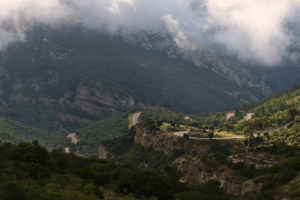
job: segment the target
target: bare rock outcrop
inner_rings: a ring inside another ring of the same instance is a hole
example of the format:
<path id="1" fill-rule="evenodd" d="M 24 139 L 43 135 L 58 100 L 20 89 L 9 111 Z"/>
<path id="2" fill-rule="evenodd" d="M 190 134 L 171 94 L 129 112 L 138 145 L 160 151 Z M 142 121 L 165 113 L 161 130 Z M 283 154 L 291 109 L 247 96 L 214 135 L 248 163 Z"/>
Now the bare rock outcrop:
<path id="1" fill-rule="evenodd" d="M 100 145 L 99 149 L 98 158 L 101 159 L 108 159 L 106 160 L 114 159 L 115 157 L 115 155 L 109 151 L 107 149 L 105 146 Z"/>
<path id="2" fill-rule="evenodd" d="M 167 155 L 171 155 L 174 150 L 180 148 L 175 137 L 173 136 L 166 135 L 163 133 L 159 131 L 149 131 L 145 128 L 142 128 L 136 127 L 136 133 L 135 138 L 134 140 L 135 144 L 140 144 L 145 148 L 150 147 L 148 146 L 153 145 L 153 150 L 156 151 L 162 151 Z"/>
<path id="3" fill-rule="evenodd" d="M 186 159 L 182 161 L 178 167 L 180 171 L 184 172 L 185 176 L 184 176 L 183 180 L 191 184 L 197 185 L 201 185 L 210 180 L 213 179 L 219 180 L 221 182 L 221 186 L 229 193 L 233 194 L 237 196 L 241 196 L 248 192 L 259 192 L 263 184 L 259 183 L 255 184 L 251 179 L 247 181 L 244 177 L 239 174 L 240 172 L 236 171 L 224 166 L 220 167 L 217 171 L 207 173 L 207 168 L 204 163 L 198 160 L 190 159 Z"/>

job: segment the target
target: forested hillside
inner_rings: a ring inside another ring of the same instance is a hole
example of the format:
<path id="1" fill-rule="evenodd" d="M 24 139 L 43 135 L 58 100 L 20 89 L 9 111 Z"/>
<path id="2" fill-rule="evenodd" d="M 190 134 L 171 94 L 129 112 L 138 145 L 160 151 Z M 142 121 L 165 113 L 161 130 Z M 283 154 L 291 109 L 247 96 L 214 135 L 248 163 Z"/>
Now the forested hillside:
<path id="1" fill-rule="evenodd" d="M 16 144 L 18 144 L 21 142 L 31 142 L 34 140 L 38 140 L 41 145 L 49 150 L 55 149 L 60 147 L 67 146 L 69 141 L 66 137 L 68 133 L 69 132 L 63 131 L 61 131 L 51 132 L 30 126 L 27 126 L 26 124 L 3 118 L 1 118 L 0 121 L 0 140 L 2 143 L 9 142 Z"/>
<path id="2" fill-rule="evenodd" d="M 140 123 L 141 122 L 147 119 L 152 119 L 156 120 L 161 119 L 165 119 L 169 121 L 174 121 L 183 123 L 187 123 L 188 121 L 184 119 L 186 116 L 185 114 L 176 112 L 170 109 L 166 108 L 152 107 L 154 108 L 136 109 L 130 110 L 124 113 L 119 114 L 99 121 L 91 125 L 84 128 L 80 129 L 75 132 L 77 137 L 79 141 L 73 148 L 73 152 L 78 155 L 87 157 L 88 156 L 97 155 L 99 147 L 101 141 L 114 138 L 122 135 L 124 131 L 128 129 L 129 121 L 128 117 L 133 113 L 142 112 L 139 118 Z"/>
<path id="3" fill-rule="evenodd" d="M 225 200 L 234 199 L 232 195 L 226 194 L 223 188 L 219 188 L 220 182 L 216 180 L 212 180 L 201 186 L 193 186 L 177 181 L 182 177 L 182 173 L 172 167 L 166 165 L 164 168 L 156 171 L 140 171 L 129 163 L 121 165 L 114 163 L 110 163 L 106 160 L 81 158 L 74 155 L 64 153 L 60 150 L 54 150 L 49 152 L 44 148 L 38 145 L 37 140 L 32 143 L 22 143 L 15 145 L 8 143 L 0 147 L 0 194 L 1 200 L 29 199 L 50 200 L 84 200 L 88 199 L 92 200 L 108 198 L 128 200 L 132 200 L 145 198 L 153 200 L 184 200 L 196 198 L 202 196 L 205 200 L 212 199 Z"/>
<path id="4" fill-rule="evenodd" d="M 5 51 L 0 54 L 0 115 L 25 123 L 32 126 L 45 128 L 50 131 L 61 129 L 72 131 L 89 125 L 99 120 L 134 108 L 156 106 L 171 108 L 179 112 L 183 111 L 188 114 L 202 115 L 207 111 L 230 110 L 236 109 L 245 101 L 250 102 L 264 97 L 261 90 L 257 88 L 242 87 L 207 68 L 198 67 L 184 59 L 179 58 L 173 59 L 169 58 L 166 53 L 156 50 L 149 50 L 124 42 L 122 38 L 114 37 L 102 32 L 84 29 L 82 26 L 53 28 L 42 25 L 38 25 L 27 33 L 26 43 L 14 43 Z"/>

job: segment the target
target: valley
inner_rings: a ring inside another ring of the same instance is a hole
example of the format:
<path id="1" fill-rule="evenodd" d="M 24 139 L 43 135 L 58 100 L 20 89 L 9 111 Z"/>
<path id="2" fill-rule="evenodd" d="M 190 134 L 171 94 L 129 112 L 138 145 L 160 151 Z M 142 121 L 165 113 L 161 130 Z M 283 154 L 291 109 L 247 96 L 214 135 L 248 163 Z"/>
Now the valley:
<path id="1" fill-rule="evenodd" d="M 211 198 L 209 191 L 213 188 L 219 188 L 224 199 L 256 199 L 273 198 L 277 199 L 286 198 L 292 199 L 300 192 L 297 186 L 299 179 L 299 146 L 300 86 L 298 85 L 283 93 L 270 97 L 259 102 L 248 103 L 233 112 L 229 119 L 227 112 L 206 113 L 201 117 L 174 111 L 170 109 L 158 107 L 135 109 L 101 120 L 74 132 L 62 131 L 48 134 L 48 139 L 40 133 L 41 129 L 33 128 L 12 120 L 2 119 L 2 130 L 0 138 L 13 143 L 22 143 L 10 147 L 11 143 L 4 143 L 0 148 L 0 152 L 7 151 L 11 148 L 20 149 L 12 151 L 34 151 L 34 148 L 44 148 L 39 146 L 37 140 L 47 147 L 51 160 L 63 158 L 64 162 L 80 162 L 84 159 L 93 166 L 79 170 L 74 165 L 72 171 L 59 171 L 69 177 L 74 175 L 83 180 L 89 179 L 96 188 L 101 188 L 98 192 L 93 193 L 104 197 L 124 195 L 130 197 L 129 193 L 109 189 L 108 183 L 113 184 L 117 187 L 126 188 L 126 185 L 119 185 L 120 181 L 128 181 L 134 178 L 125 178 L 129 170 L 138 170 L 129 172 L 132 176 L 137 173 L 153 173 L 151 177 L 160 176 L 165 177 L 175 187 L 184 187 L 181 194 L 177 188 L 173 192 L 179 199 L 194 194 L 204 194 Z M 107 166 L 115 166 L 122 175 L 115 179 L 91 178 L 106 176 L 112 173 Z M 57 176 L 55 170 L 62 170 L 64 165 L 56 164 L 50 169 L 51 177 Z M 39 177 L 50 176 L 41 174 L 45 172 L 35 170 Z M 253 118 L 242 120 L 249 114 L 255 113 Z M 7 163 L 19 157 L 7 157 Z M 33 162 L 22 157 L 20 162 Z M 206 184 L 215 184 L 205 191 Z M 26 164 L 23 170 L 30 170 L 30 165 Z M 134 192 L 132 197 L 139 199 L 139 195 Z M 54 138 L 58 138 L 59 133 L 60 137 L 54 146 Z M 158 199 L 173 198 L 174 197 L 159 197 Z M 23 130 L 32 130 L 24 134 Z M 34 140 L 31 145 L 28 138 Z M 202 189 L 191 189 L 196 186 Z M 48 189 L 48 195 L 53 195 Z M 27 150 L 20 150 L 26 146 Z M 32 131 L 37 131 L 33 135 Z M 10 154 L 5 152 L 5 156 Z M 160 195 L 152 192 L 151 194 Z M 174 175 L 165 175 L 170 173 Z"/>
<path id="2" fill-rule="evenodd" d="M 203 45 L 194 51 L 186 51 L 178 46 L 163 33 L 155 34 L 145 32 L 125 33 L 113 35 L 95 30 L 89 30 L 79 26 L 52 28 L 41 24 L 27 32 L 27 43 L 15 43 L 1 53 L 0 61 L 0 173 L 5 177 L 4 182 L 0 182 L 0 196 L 8 191 L 16 191 L 25 195 L 43 199 L 38 190 L 52 198 L 68 199 L 70 194 L 75 199 L 119 199 L 163 199 L 177 200 L 198 199 L 203 196 L 207 199 L 259 199 L 296 199 L 300 190 L 295 186 L 299 181 L 300 112 L 299 108 L 300 85 L 296 85 L 285 91 L 271 96 L 272 91 L 268 85 L 254 77 L 251 73 L 225 56 Z"/>
<path id="3" fill-rule="evenodd" d="M 24 0 L 2 1 L 0 8 L 0 200 L 300 200 L 300 0 L 247 1 L 187 0 Z"/>

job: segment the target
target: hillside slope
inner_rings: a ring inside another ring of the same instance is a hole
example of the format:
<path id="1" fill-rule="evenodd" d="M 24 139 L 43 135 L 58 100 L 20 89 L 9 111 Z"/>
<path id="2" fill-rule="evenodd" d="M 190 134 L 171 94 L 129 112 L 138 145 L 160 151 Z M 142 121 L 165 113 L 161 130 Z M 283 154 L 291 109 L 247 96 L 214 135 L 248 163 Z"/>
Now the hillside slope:
<path id="1" fill-rule="evenodd" d="M 250 102 L 264 97 L 263 92 L 260 88 L 239 84 L 215 72 L 209 68 L 200 68 L 183 58 L 169 58 L 167 53 L 156 49 L 149 50 L 130 44 L 119 37 L 113 37 L 95 30 L 86 30 L 82 26 L 61 28 L 55 29 L 41 25 L 36 27 L 27 33 L 26 43 L 16 43 L 11 45 L 7 51 L 1 53 L 0 60 L 0 115 L 37 127 L 42 127 L 52 130 L 62 129 L 75 130 L 107 117 L 126 111 L 133 108 L 157 106 L 167 107 L 191 114 L 200 115 L 207 111 L 226 110 L 233 110 L 246 101 Z"/>

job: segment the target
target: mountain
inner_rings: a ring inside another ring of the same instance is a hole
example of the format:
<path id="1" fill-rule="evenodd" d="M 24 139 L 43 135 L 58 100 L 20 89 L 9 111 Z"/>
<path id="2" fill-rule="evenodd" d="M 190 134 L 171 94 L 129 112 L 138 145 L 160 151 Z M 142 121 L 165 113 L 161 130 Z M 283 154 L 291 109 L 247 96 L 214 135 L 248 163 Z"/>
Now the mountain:
<path id="1" fill-rule="evenodd" d="M 180 121 L 180 115 L 177 116 L 178 120 L 174 125 L 167 120 L 161 121 L 161 110 L 153 108 L 146 116 L 156 116 L 158 120 L 148 119 L 141 122 L 115 138 L 102 141 L 99 150 L 99 158 L 106 159 L 120 163 L 131 163 L 142 170 L 161 170 L 165 164 L 170 164 L 184 175 L 181 181 L 196 185 L 202 185 L 209 180 L 213 179 L 220 182 L 225 191 L 235 196 L 239 199 L 292 199 L 299 196 L 300 146 L 300 84 L 286 91 L 256 103 L 255 108 L 253 103 L 245 107 L 245 111 L 254 111 L 255 115 L 253 119 L 237 122 L 232 127 L 224 125 L 226 132 L 245 136 L 238 139 L 234 137 L 221 138 L 223 133 L 220 129 L 215 131 L 211 140 L 207 138 L 206 126 L 199 126 L 198 119 L 187 122 Z M 214 120 L 218 115 L 209 117 Z M 183 131 L 187 131 L 182 135 L 177 134 Z"/>
<path id="2" fill-rule="evenodd" d="M 91 124 L 101 119 L 135 108 L 143 108 L 155 106 L 167 107 L 190 114 L 202 115 L 206 112 L 221 110 L 232 110 L 238 107 L 244 102 L 249 102 L 261 99 L 271 92 L 264 84 L 256 80 L 249 72 L 219 55 L 203 50 L 206 56 L 194 57 L 200 62 L 205 63 L 204 67 L 195 66 L 196 62 L 180 56 L 172 57 L 169 51 L 162 51 L 156 48 L 148 49 L 130 43 L 125 37 L 113 36 L 103 31 L 86 29 L 80 25 L 76 26 L 55 28 L 42 25 L 37 25 L 26 33 L 26 42 L 13 44 L 5 51 L 1 52 L 0 61 L 0 115 L 32 126 L 44 128 L 50 131 L 66 129 L 72 131 Z M 189 58 L 194 54 L 188 54 Z"/>
<path id="3" fill-rule="evenodd" d="M 282 62 L 275 66 L 271 66 L 267 67 L 258 65 L 250 65 L 244 64 L 244 66 L 260 80 L 265 83 L 272 89 L 274 93 L 279 93 L 297 84 L 300 84 L 300 56 L 299 58 L 300 52 L 300 30 L 298 24 L 290 24 L 289 29 L 293 31 L 294 39 L 290 43 L 290 45 L 285 53 L 287 54 L 282 58 Z"/>
<path id="4" fill-rule="evenodd" d="M 264 92 L 262 93 L 266 96 L 272 94 L 272 90 L 263 82 L 261 82 L 254 76 L 245 68 L 232 61 L 226 54 L 222 53 L 219 49 L 212 46 L 213 45 L 208 46 L 204 44 L 198 44 L 197 43 L 189 44 L 194 41 L 184 41 L 188 44 L 181 45 L 175 42 L 171 35 L 165 30 L 157 32 L 141 30 L 135 31 L 130 31 L 122 30 L 119 35 L 126 41 L 130 43 L 144 48 L 148 50 L 153 49 L 157 49 L 167 54 L 171 58 L 175 58 L 179 57 L 185 59 L 199 67 L 211 69 L 214 72 L 221 76 L 225 77 L 229 80 L 233 81 L 240 86 L 244 86 L 252 88 L 258 88 Z"/>
<path id="5" fill-rule="evenodd" d="M 31 142 L 35 140 L 40 142 L 39 143 L 39 144 L 49 150 L 55 149 L 59 147 L 60 144 L 63 148 L 63 146 L 67 146 L 71 142 L 67 138 L 68 132 L 59 131 L 55 132 L 51 132 L 34 127 L 26 125 L 26 124 L 11 120 L 6 119 L 1 117 L 0 122 L 0 145 L 3 143 L 7 143 L 9 142 L 14 144 L 18 144 L 21 142 Z"/>
<path id="6" fill-rule="evenodd" d="M 278 93 L 288 89 L 295 85 L 300 83 L 300 63 L 298 63 L 298 65 L 295 63 L 289 65 L 287 61 L 285 66 L 269 67 L 255 66 L 251 66 L 247 67 L 248 70 L 252 72 L 255 76 L 271 88 L 274 93 Z"/>

